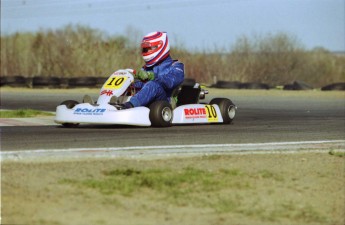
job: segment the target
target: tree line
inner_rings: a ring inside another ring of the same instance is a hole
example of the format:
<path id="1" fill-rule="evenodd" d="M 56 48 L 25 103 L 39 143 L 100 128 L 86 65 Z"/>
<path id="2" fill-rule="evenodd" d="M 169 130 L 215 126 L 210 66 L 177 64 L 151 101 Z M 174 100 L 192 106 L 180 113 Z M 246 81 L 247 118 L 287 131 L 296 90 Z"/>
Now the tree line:
<path id="1" fill-rule="evenodd" d="M 185 63 L 186 77 L 193 78 L 202 83 L 212 84 L 217 80 L 267 83 L 271 85 L 282 85 L 297 80 L 301 80 L 317 87 L 332 83 L 345 81 L 345 56 L 333 54 L 324 48 L 316 48 L 312 50 L 306 50 L 295 37 L 285 33 L 279 33 L 251 37 L 243 36 L 237 39 L 236 43 L 228 49 L 220 48 L 219 49 L 191 51 L 180 45 L 172 45 L 171 56 Z M 78 25 L 69 25 L 60 29 L 54 30 L 43 30 L 33 33 L 17 33 L 9 35 L 1 35 L 1 57 L 0 70 L 1 76 L 12 76 L 21 75 L 27 77 L 41 76 L 66 78 L 87 76 L 106 77 L 114 71 L 121 68 L 137 68 L 143 65 L 139 46 L 138 37 L 130 36 L 108 36 L 96 29 Z"/>

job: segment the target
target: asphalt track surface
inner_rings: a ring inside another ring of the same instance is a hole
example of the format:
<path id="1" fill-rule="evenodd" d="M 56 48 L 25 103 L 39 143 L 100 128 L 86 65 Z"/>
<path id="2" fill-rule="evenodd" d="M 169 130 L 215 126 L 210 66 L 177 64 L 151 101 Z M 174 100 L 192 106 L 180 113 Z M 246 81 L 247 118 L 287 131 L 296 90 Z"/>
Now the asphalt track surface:
<path id="1" fill-rule="evenodd" d="M 58 125 L 42 126 L 7 126 L 1 127 L 1 151 L 41 150 L 58 149 L 85 148 L 89 149 L 96 148 L 124 148 L 134 146 L 153 146 L 190 145 L 224 144 L 294 142 L 313 141 L 345 140 L 345 99 L 345 95 L 341 94 L 334 97 L 326 93 L 312 94 L 282 94 L 265 94 L 269 92 L 249 92 L 242 91 L 231 94 L 222 91 L 220 95 L 210 94 L 204 101 L 208 101 L 214 97 L 228 97 L 239 107 L 232 125 L 191 125 L 175 126 L 168 128 L 154 128 L 148 127 L 84 125 L 77 128 L 64 128 Z M 55 107 L 64 100 L 71 99 L 80 100 L 87 91 L 77 92 L 61 92 L 23 91 L 12 91 L 1 90 L 1 109 L 10 109 L 27 108 L 50 111 L 55 111 Z M 98 91 L 93 90 L 91 95 L 96 98 Z"/>

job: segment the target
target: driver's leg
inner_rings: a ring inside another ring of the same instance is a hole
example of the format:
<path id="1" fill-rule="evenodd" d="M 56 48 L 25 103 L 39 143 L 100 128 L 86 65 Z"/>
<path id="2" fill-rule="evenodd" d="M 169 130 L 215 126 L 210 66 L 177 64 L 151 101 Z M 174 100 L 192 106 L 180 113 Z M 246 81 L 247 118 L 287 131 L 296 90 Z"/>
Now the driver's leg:
<path id="1" fill-rule="evenodd" d="M 140 106 L 148 106 L 151 102 L 159 100 L 168 100 L 167 94 L 163 88 L 158 82 L 154 81 L 148 81 L 139 92 L 130 99 L 130 103 L 135 107 Z"/>

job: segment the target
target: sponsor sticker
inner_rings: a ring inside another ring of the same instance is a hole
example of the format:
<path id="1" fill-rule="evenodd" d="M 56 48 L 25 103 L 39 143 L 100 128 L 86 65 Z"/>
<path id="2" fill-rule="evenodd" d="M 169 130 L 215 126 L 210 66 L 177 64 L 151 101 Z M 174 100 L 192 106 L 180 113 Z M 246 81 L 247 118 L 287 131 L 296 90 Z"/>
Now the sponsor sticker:
<path id="1" fill-rule="evenodd" d="M 103 86 L 104 89 L 120 89 L 128 78 L 129 77 L 123 76 L 111 76 L 106 82 Z"/>
<path id="2" fill-rule="evenodd" d="M 101 92 L 101 96 L 102 95 L 112 96 L 113 95 L 113 91 L 111 90 L 102 90 Z"/>
<path id="3" fill-rule="evenodd" d="M 196 119 L 200 118 L 207 119 L 209 123 L 210 122 L 218 122 L 218 117 L 216 109 L 211 105 L 206 105 L 203 107 L 188 108 L 184 109 L 184 114 L 186 119 Z"/>
<path id="4" fill-rule="evenodd" d="M 117 75 L 125 75 L 128 73 L 125 71 L 118 71 L 113 74 Z"/>
<path id="5" fill-rule="evenodd" d="M 206 113 L 206 109 L 203 107 L 198 107 L 196 108 L 188 108 L 184 109 L 185 118 L 188 119 L 202 118 L 206 118 L 207 114 Z"/>
<path id="6" fill-rule="evenodd" d="M 105 109 L 101 109 L 103 108 L 97 109 L 82 108 L 78 108 L 74 110 L 74 114 L 81 115 L 103 115 L 103 113 L 107 110 Z"/>

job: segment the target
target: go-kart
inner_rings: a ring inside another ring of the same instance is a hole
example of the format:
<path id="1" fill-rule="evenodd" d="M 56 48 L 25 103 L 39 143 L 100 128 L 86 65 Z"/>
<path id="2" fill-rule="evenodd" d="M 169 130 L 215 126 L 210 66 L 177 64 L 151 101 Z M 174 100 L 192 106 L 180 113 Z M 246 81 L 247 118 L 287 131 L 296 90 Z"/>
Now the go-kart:
<path id="1" fill-rule="evenodd" d="M 209 124 L 218 123 L 229 124 L 233 121 L 237 108 L 232 101 L 226 98 L 215 98 L 210 101 L 209 104 L 199 103 L 199 99 L 204 99 L 208 91 L 202 89 L 199 83 L 194 82 L 191 84 L 183 84 L 174 90 L 173 94 L 170 102 L 164 101 L 155 101 L 147 107 L 143 106 L 131 108 L 124 108 L 123 103 L 127 102 L 135 93 L 134 83 L 135 79 L 133 75 L 127 70 L 117 70 L 108 78 L 101 88 L 99 96 L 95 103 L 89 95 L 85 95 L 82 103 L 72 100 L 63 101 L 56 109 L 56 113 L 55 122 L 66 127 L 75 127 L 81 124 L 103 124 L 126 125 L 143 126 L 166 127 L 181 124 Z"/>

